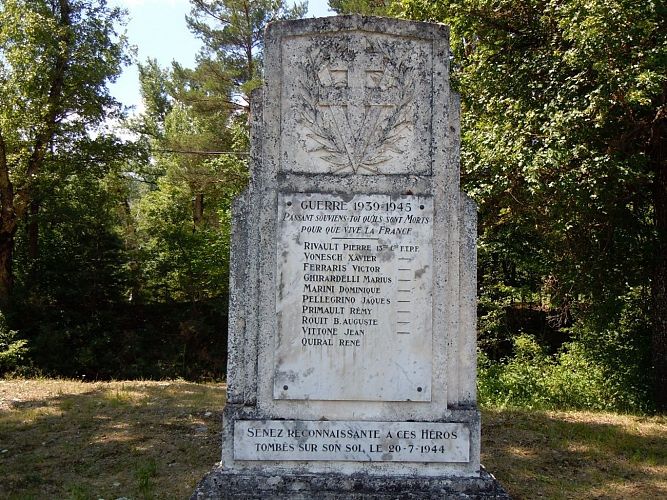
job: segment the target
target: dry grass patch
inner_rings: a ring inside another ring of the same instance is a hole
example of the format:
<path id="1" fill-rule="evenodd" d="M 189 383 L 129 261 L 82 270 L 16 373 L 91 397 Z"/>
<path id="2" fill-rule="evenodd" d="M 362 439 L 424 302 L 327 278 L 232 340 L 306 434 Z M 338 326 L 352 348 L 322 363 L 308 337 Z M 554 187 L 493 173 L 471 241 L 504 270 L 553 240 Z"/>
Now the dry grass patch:
<path id="1" fill-rule="evenodd" d="M 0 380 L 0 498 L 18 499 L 67 498 L 77 499 L 120 498 L 188 498 L 197 482 L 219 458 L 221 413 L 225 400 L 224 385 L 202 385 L 179 381 L 167 382 L 133 382 L 87 383 L 58 380 Z"/>
<path id="2" fill-rule="evenodd" d="M 188 498 L 197 482 L 219 458 L 221 413 L 225 399 L 224 385 L 203 385 L 184 382 L 133 382 L 89 383 L 55 380 L 0 380 L 0 498 L 17 499 L 69 498 L 74 499 L 151 499 Z M 548 498 L 553 499 L 644 499 L 667 498 L 667 417 L 643 417 L 581 412 L 548 412 L 488 409 L 483 411 L 482 461 L 516 499 Z"/>
<path id="3" fill-rule="evenodd" d="M 646 417 L 584 412 L 559 412 L 516 410 L 484 410 L 482 424 L 482 461 L 516 499 L 548 498 L 553 499 L 578 499 L 582 498 L 615 499 L 648 499 L 667 498 L 667 417 Z"/>

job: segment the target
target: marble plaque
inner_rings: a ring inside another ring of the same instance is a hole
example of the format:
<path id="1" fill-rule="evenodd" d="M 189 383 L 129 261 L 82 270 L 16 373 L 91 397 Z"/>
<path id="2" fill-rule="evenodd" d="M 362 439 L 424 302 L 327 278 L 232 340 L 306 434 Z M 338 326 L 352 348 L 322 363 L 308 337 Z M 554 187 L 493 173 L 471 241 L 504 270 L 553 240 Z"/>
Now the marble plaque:
<path id="1" fill-rule="evenodd" d="M 236 421 L 234 432 L 234 455 L 237 460 L 304 460 L 411 462 L 468 462 L 470 430 L 465 424 L 455 423 L 342 421 L 315 421 L 269 420 L 265 421 Z"/>
<path id="2" fill-rule="evenodd" d="M 277 288 L 276 292 L 277 348 L 275 355 L 274 399 L 388 401 L 431 401 L 432 358 L 432 258 L 433 201 L 431 197 L 374 195 L 343 196 L 317 193 L 278 193 Z"/>

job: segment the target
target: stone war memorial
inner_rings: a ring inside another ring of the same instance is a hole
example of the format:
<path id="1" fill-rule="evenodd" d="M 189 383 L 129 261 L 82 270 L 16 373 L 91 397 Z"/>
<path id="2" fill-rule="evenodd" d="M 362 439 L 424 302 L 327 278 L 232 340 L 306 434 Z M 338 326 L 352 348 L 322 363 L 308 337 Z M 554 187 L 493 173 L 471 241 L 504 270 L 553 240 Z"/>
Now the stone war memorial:
<path id="1" fill-rule="evenodd" d="M 449 85 L 448 29 L 443 25 L 354 16 L 270 23 L 265 36 L 265 84 L 252 100 L 252 182 L 235 207 L 231 262 L 228 380 L 228 398 L 224 412 L 222 460 L 199 484 L 192 498 L 509 498 L 494 478 L 480 467 L 480 416 L 476 404 L 476 206 L 459 191 L 459 102 Z"/>

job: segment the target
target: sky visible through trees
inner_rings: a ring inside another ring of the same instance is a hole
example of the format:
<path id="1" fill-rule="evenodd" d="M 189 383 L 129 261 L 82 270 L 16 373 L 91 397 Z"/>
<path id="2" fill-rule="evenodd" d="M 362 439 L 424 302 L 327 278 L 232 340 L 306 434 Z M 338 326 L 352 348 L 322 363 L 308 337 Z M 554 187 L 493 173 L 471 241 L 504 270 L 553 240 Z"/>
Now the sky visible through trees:
<path id="1" fill-rule="evenodd" d="M 192 66 L 201 44 L 188 29 L 184 16 L 189 13 L 190 7 L 188 0 L 110 0 L 109 4 L 119 6 L 128 10 L 129 16 L 127 31 L 129 42 L 137 47 L 137 61 L 144 61 L 147 57 L 155 58 L 162 66 L 168 66 L 173 59 L 186 66 Z M 135 64 L 125 68 L 118 81 L 111 86 L 111 93 L 125 105 L 141 109 L 142 104 L 137 69 Z M 321 17 L 335 14 L 328 7 L 326 0 L 309 0 L 307 17 Z"/>

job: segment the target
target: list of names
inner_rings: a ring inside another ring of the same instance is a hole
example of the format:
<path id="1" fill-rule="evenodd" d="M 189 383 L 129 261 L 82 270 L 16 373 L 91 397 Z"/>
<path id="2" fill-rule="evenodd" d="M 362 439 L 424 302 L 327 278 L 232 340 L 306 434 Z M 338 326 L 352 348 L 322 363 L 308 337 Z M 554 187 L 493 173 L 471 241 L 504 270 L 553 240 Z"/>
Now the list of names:
<path id="1" fill-rule="evenodd" d="M 279 196 L 279 233 L 277 253 L 278 286 L 276 295 L 278 336 L 274 398 L 283 399 L 421 400 L 430 399 L 431 342 L 432 250 L 433 206 L 431 198 L 411 196 L 365 195 L 346 197 L 320 193 L 284 193 Z"/>

